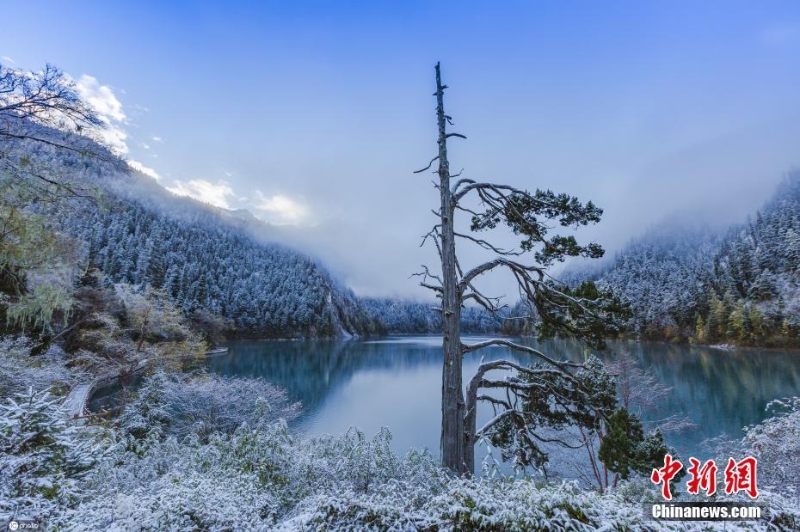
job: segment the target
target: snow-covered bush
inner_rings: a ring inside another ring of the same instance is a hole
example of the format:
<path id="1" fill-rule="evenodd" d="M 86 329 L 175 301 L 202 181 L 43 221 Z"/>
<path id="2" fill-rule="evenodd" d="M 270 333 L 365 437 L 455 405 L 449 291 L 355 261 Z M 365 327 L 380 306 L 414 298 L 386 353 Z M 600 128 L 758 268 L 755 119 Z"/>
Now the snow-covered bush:
<path id="1" fill-rule="evenodd" d="M 280 419 L 289 421 L 297 417 L 300 411 L 300 403 L 290 403 L 285 392 L 261 379 L 236 378 L 204 373 L 191 375 L 173 374 L 158 371 L 148 378 L 140 390 L 137 399 L 126 408 L 122 416 L 122 424 L 132 433 L 140 436 L 147 432 L 158 430 L 175 436 L 180 440 L 190 434 L 195 434 L 205 441 L 214 432 L 231 433 L 243 423 L 252 428 L 263 428 Z"/>
<path id="2" fill-rule="evenodd" d="M 94 428 L 78 427 L 67 420 L 67 414 L 60 408 L 61 398 L 51 396 L 47 391 L 35 392 L 31 387 L 27 392 L 8 398 L 0 406 L 0 508 L 0 520 L 15 516 L 46 515 L 56 508 L 74 503 L 79 495 L 77 481 L 93 466 L 96 459 L 101 453 L 98 440 L 101 433 Z"/>
<path id="3" fill-rule="evenodd" d="M 214 432 L 203 439 L 192 432 L 182 439 L 155 431 L 136 438 L 127 427 L 99 431 L 107 437 L 90 449 L 99 428 L 69 425 L 51 396 L 32 392 L 0 409 L 1 446 L 0 465 L 3 478 L 15 477 L 19 483 L 0 486 L 0 518 L 24 514 L 55 530 L 161 531 L 228 530 L 334 531 L 377 530 L 385 531 L 550 530 L 700 531 L 705 530 L 796 530 L 800 524 L 800 510 L 796 501 L 762 489 L 758 502 L 770 510 L 759 522 L 723 523 L 656 522 L 645 517 L 642 502 L 662 502 L 655 486 L 639 479 L 603 493 L 581 489 L 576 483 L 549 485 L 530 477 L 453 478 L 430 453 L 413 451 L 401 457 L 391 449 L 391 435 L 386 428 L 370 439 L 355 428 L 338 437 L 295 438 L 283 421 L 253 427 L 243 424 L 230 433 Z M 142 423 L 157 420 L 168 424 L 169 409 L 160 409 L 163 386 L 150 385 L 153 397 L 141 396 L 139 405 L 156 405 L 149 413 L 142 412 Z"/>
<path id="4" fill-rule="evenodd" d="M 800 512 L 795 503 L 779 496 L 766 494 L 758 500 L 770 512 L 759 522 L 699 522 L 655 521 L 646 516 L 644 503 L 662 503 L 653 497 L 652 486 L 643 494 L 637 490 L 637 498 L 630 498 L 626 482 L 621 489 L 602 493 L 582 489 L 574 482 L 541 486 L 531 477 L 498 479 L 477 479 L 455 478 L 446 483 L 438 493 L 429 487 L 400 480 L 381 485 L 369 493 L 346 491 L 329 494 L 320 493 L 301 502 L 294 515 L 286 518 L 277 530 L 381 530 L 442 532 L 447 531 L 607 531 L 652 532 L 665 530 L 682 531 L 763 531 L 796 530 L 800 522 Z"/>
<path id="5" fill-rule="evenodd" d="M 772 511 L 762 521 L 737 523 L 690 523 L 650 521 L 644 514 L 642 502 L 661 502 L 653 486 L 638 484 L 629 489 L 627 484 L 603 494 L 581 489 L 574 482 L 547 486 L 532 478 L 454 478 L 444 471 L 430 454 L 415 452 L 400 457 L 390 449 L 390 433 L 385 429 L 370 439 L 353 429 L 341 437 L 293 439 L 282 422 L 258 431 L 243 427 L 229 435 L 212 435 L 207 443 L 191 437 L 179 442 L 173 437 L 154 443 L 141 455 L 126 450 L 102 462 L 86 484 L 93 494 L 73 509 L 64 510 L 53 523 L 65 530 L 321 530 L 443 531 L 614 530 L 641 531 L 676 530 L 793 530 L 800 522 L 800 510 L 789 500 L 765 492 L 759 501 Z"/>
<path id="6" fill-rule="evenodd" d="M 64 364 L 64 353 L 57 345 L 51 345 L 45 352 L 31 357 L 31 349 L 35 346 L 29 337 L 23 336 L 9 336 L 0 337 L 0 397 L 10 397 L 15 393 L 24 392 L 31 386 L 36 390 L 53 387 L 53 393 L 67 389 L 79 379 L 88 377 L 73 369 L 68 369 Z"/>
<path id="7" fill-rule="evenodd" d="M 772 401 L 767 408 L 776 414 L 758 425 L 746 428 L 742 445 L 746 454 L 752 455 L 758 459 L 759 484 L 769 489 L 796 496 L 800 495 L 800 398 L 796 397 L 780 401 Z"/>
<path id="8" fill-rule="evenodd" d="M 405 498 L 405 504 L 418 505 L 437 493 L 447 477 L 429 454 L 413 452 L 401 459 L 390 448 L 390 436 L 386 429 L 370 440 L 354 429 L 344 436 L 297 440 L 291 437 L 285 423 L 279 422 L 259 431 L 242 427 L 231 435 L 213 434 L 205 444 L 190 436 L 181 443 L 173 437 L 152 444 L 141 454 L 125 450 L 104 461 L 86 483 L 93 493 L 79 507 L 65 511 L 55 522 L 66 530 L 127 530 L 134 526 L 141 530 L 240 530 L 269 529 L 298 516 L 298 505 L 305 500 L 302 512 L 305 516 L 311 508 L 324 508 L 322 501 L 335 499 L 340 494 L 366 495 L 391 492 L 393 486 L 405 486 L 404 497 L 411 486 L 416 492 Z"/>

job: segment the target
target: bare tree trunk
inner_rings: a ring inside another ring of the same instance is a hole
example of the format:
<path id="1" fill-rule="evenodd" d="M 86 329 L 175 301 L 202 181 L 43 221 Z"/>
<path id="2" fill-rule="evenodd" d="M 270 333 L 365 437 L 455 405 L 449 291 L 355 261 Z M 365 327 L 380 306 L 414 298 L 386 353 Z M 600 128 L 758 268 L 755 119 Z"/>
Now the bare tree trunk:
<path id="1" fill-rule="evenodd" d="M 475 465 L 474 461 L 475 457 L 475 446 L 477 442 L 477 428 L 476 424 L 477 414 L 477 399 L 480 381 L 483 374 L 477 374 L 470 382 L 467 388 L 466 398 L 464 443 L 465 449 L 465 468 L 470 474 L 474 473 Z"/>
<path id="2" fill-rule="evenodd" d="M 472 474 L 465 461 L 464 400 L 462 385 L 462 355 L 460 345 L 460 316 L 461 304 L 458 292 L 457 281 L 454 227 L 453 223 L 454 205 L 451 197 L 449 165 L 447 157 L 446 134 L 446 118 L 443 101 L 444 89 L 441 80 L 440 67 L 437 62 L 436 68 L 439 165 L 438 169 L 441 204 L 440 210 L 441 224 L 442 283 L 443 353 L 441 453 L 443 465 L 458 474 Z"/>

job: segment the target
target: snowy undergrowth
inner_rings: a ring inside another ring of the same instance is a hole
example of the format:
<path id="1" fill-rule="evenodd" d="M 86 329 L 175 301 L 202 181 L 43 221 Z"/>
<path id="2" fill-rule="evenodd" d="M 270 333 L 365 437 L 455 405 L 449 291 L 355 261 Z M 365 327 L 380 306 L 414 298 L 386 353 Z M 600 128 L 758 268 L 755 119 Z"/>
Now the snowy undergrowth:
<path id="1" fill-rule="evenodd" d="M 31 386 L 38 390 L 54 387 L 54 391 L 65 391 L 81 379 L 92 379 L 88 375 L 76 370 L 67 368 L 64 363 L 65 356 L 61 348 L 56 345 L 52 345 L 44 352 L 35 356 L 30 355 L 34 342 L 26 336 L 15 336 L 9 335 L 0 337 L 0 397 L 9 397 L 14 393 L 26 391 Z"/>
<path id="2" fill-rule="evenodd" d="M 796 497 L 800 497 L 800 398 L 796 397 L 773 401 L 767 407 L 774 415 L 758 425 L 746 428 L 744 438 L 741 443 L 743 453 L 759 457 L 759 483 L 770 489 L 780 489 Z"/>
<path id="3" fill-rule="evenodd" d="M 642 501 L 657 502 L 655 490 L 650 485 L 631 483 L 606 495 L 584 490 L 570 483 L 541 487 L 535 480 L 495 478 L 459 479 L 448 476 L 429 453 L 415 451 L 401 457 L 392 451 L 388 429 L 369 439 L 355 429 L 340 437 L 294 438 L 281 420 L 254 430 L 245 424 L 229 434 L 214 433 L 205 439 L 194 433 L 181 440 L 154 432 L 135 438 L 124 425 L 116 428 L 69 425 L 51 395 L 33 392 L 7 402 L 1 411 L 0 474 L 15 476 L 17 483 L 0 485 L 0 519 L 23 515 L 47 521 L 47 529 L 64 530 L 424 530 L 630 530 L 793 530 L 800 524 L 800 513 L 795 502 L 778 495 L 763 494 L 758 501 L 770 507 L 770 516 L 758 523 L 666 524 L 644 519 Z"/>
<path id="4" fill-rule="evenodd" d="M 110 434 L 94 427 L 82 427 L 68 421 L 66 413 L 62 410 L 60 397 L 55 397 L 48 392 L 37 392 L 31 389 L 5 399 L 0 406 L 0 501 L 0 520 L 12 517 L 45 517 L 65 508 L 79 503 L 83 494 L 81 483 L 91 472 L 93 467 L 112 449 L 106 439 Z"/>
<path id="5" fill-rule="evenodd" d="M 264 428 L 281 419 L 291 421 L 299 415 L 301 408 L 300 403 L 291 403 L 285 391 L 268 383 L 262 379 L 225 377 L 211 373 L 199 372 L 190 374 L 170 373 L 160 370 L 147 378 L 138 391 L 137 397 L 124 409 L 120 421 L 129 434 L 140 437 L 156 431 L 160 436 L 171 435 L 181 440 L 193 433 L 205 442 L 215 432 L 230 434 L 245 422 L 252 428 Z"/>

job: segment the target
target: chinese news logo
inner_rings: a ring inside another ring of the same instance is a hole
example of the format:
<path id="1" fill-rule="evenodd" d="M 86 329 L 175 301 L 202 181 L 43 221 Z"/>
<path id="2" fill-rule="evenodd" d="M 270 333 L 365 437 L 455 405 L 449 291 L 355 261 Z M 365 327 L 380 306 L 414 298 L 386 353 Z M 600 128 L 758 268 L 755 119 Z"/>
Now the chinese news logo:
<path id="1" fill-rule="evenodd" d="M 758 498 L 757 483 L 757 460 L 751 456 L 738 461 L 730 457 L 724 470 L 724 493 L 729 495 L 744 492 L 752 499 Z M 691 466 L 686 470 L 690 477 L 687 483 L 687 492 L 691 494 L 699 494 L 702 489 L 709 497 L 717 492 L 717 475 L 718 469 L 713 459 L 702 463 L 692 456 L 689 460 Z M 661 485 L 662 496 L 667 500 L 672 500 L 672 496 L 670 483 L 683 468 L 683 464 L 668 454 L 664 458 L 664 466 L 651 472 L 651 480 L 655 485 Z"/>

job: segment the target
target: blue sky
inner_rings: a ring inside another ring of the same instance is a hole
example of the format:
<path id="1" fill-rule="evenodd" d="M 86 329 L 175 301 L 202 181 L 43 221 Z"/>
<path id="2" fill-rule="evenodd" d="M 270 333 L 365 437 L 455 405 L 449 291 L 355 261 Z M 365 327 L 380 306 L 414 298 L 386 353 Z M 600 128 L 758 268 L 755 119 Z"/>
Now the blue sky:
<path id="1" fill-rule="evenodd" d="M 426 178 L 410 174 L 435 154 L 433 66 L 440 59 L 449 90 L 446 104 L 459 130 L 470 139 L 452 147 L 452 167 L 469 177 L 565 191 L 596 202 L 607 211 L 604 223 L 581 233 L 614 249 L 670 215 L 697 218 L 701 223 L 742 220 L 765 200 L 785 171 L 800 164 L 800 2 L 90 2 L 0 2 L 4 20 L 0 41 L 0 62 L 29 70 L 50 62 L 72 75 L 109 118 L 116 143 L 128 158 L 153 171 L 165 187 L 231 208 L 245 208 L 280 227 L 275 237 L 318 256 L 360 293 L 424 297 L 407 275 L 433 260 L 430 250 L 418 250 L 419 237 L 427 231 L 437 196 Z M 492 287 L 502 292 L 508 288 L 500 280 Z M 481 255 L 464 250 L 475 261 Z"/>

